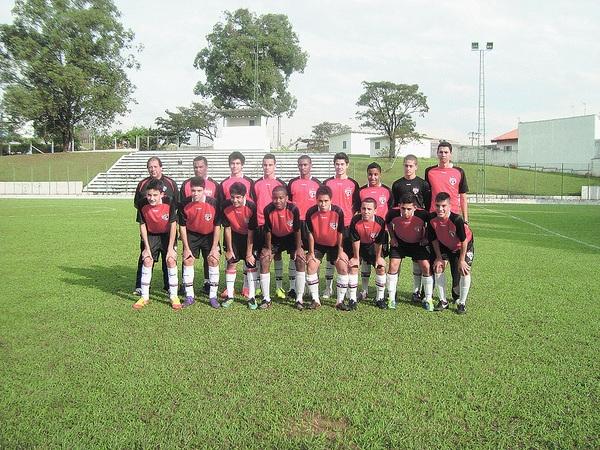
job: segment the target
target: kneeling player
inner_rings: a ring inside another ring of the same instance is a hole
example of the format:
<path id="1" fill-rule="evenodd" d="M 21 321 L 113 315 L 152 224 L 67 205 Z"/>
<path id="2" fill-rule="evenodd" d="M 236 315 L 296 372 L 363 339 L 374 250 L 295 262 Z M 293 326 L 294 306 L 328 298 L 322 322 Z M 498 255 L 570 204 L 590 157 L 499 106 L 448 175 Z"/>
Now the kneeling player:
<path id="1" fill-rule="evenodd" d="M 349 303 L 350 309 L 356 309 L 357 303 L 358 268 L 361 261 L 376 268 L 376 299 L 375 304 L 384 310 L 386 306 L 383 299 L 385 286 L 385 261 L 382 256 L 382 248 L 386 237 L 385 222 L 380 216 L 376 215 L 377 203 L 375 199 L 368 197 L 361 201 L 360 215 L 353 216 L 349 229 L 349 235 L 352 242 L 352 251 L 353 255 L 349 262 Z"/>
<path id="2" fill-rule="evenodd" d="M 399 200 L 399 209 L 391 209 L 386 218 L 386 221 L 390 235 L 390 259 L 387 282 L 388 296 L 388 305 L 391 309 L 396 307 L 396 294 L 399 272 L 403 258 L 411 257 L 414 263 L 418 264 L 420 271 L 420 281 L 416 283 L 417 291 L 422 283 L 424 289 L 425 297 L 423 304 L 426 309 L 433 311 L 432 293 L 433 289 L 433 278 L 430 271 L 429 252 L 426 246 L 426 224 L 429 214 L 423 210 L 417 208 L 417 200 L 413 194 L 404 194 Z"/>
<path id="3" fill-rule="evenodd" d="M 133 309 L 141 309 L 149 303 L 149 290 L 151 282 L 153 264 L 158 260 L 160 253 L 166 261 L 168 273 L 169 292 L 172 308 L 178 311 L 182 307 L 177 294 L 177 268 L 176 264 L 177 254 L 175 245 L 176 233 L 176 226 L 175 203 L 173 199 L 163 193 L 164 187 L 161 180 L 151 180 L 146 187 L 146 197 L 138 206 L 138 215 L 137 220 L 140 224 L 140 233 L 143 244 L 143 249 L 141 253 L 141 258 L 143 263 L 141 273 L 141 298 L 133 305 Z"/>
<path id="4" fill-rule="evenodd" d="M 464 314 L 466 310 L 466 302 L 471 282 L 471 268 L 474 255 L 473 236 L 471 230 L 460 215 L 450 212 L 450 195 L 445 192 L 439 192 L 435 198 L 435 214 L 429 221 L 429 235 L 435 255 L 435 260 L 433 266 L 436 284 L 439 292 L 440 300 L 435 310 L 440 311 L 448 308 L 445 292 L 445 276 L 444 271 L 448 261 L 450 264 L 452 279 L 452 296 L 457 304 L 457 314 Z"/>
<path id="5" fill-rule="evenodd" d="M 337 289 L 337 301 L 335 306 L 338 310 L 347 311 L 348 307 L 343 302 L 348 286 L 348 255 L 343 251 L 342 235 L 344 228 L 344 215 L 340 207 L 331 204 L 332 194 L 331 188 L 327 186 L 320 186 L 316 191 L 317 205 L 308 209 L 305 219 L 308 231 L 308 252 L 306 256 L 307 264 L 306 281 L 312 298 L 311 309 L 316 309 L 321 306 L 318 289 L 319 285 L 318 272 L 322 258 L 325 256 L 328 262 L 336 267 L 338 272 Z M 299 310 L 302 306 L 302 296 L 298 295 L 296 305 Z"/>
<path id="6" fill-rule="evenodd" d="M 254 232 L 257 228 L 256 205 L 246 198 L 247 189 L 245 185 L 239 182 L 234 182 L 230 188 L 230 199 L 223 202 L 222 224 L 224 228 L 224 236 L 227 264 L 226 273 L 227 299 L 223 304 L 224 308 L 233 305 L 234 288 L 237 262 L 241 260 L 245 261 L 247 283 L 249 292 L 248 297 L 248 307 L 255 310 L 257 306 L 255 299 L 256 262 L 253 245 Z"/>
<path id="7" fill-rule="evenodd" d="M 266 206 L 264 210 L 264 220 L 265 244 L 260 256 L 261 268 L 260 282 L 264 298 L 260 306 L 261 310 L 271 307 L 270 290 L 270 265 L 273 260 L 281 260 L 281 255 L 284 251 L 288 252 L 291 261 L 295 262 L 296 272 L 305 272 L 304 253 L 302 249 L 299 213 L 298 208 L 288 201 L 287 189 L 280 185 L 272 190 L 272 203 Z"/>
<path id="8" fill-rule="evenodd" d="M 185 289 L 186 298 L 183 304 L 184 308 L 195 303 L 194 286 L 194 264 L 201 252 L 204 261 L 208 262 L 209 292 L 210 305 L 217 309 L 220 305 L 217 299 L 217 292 L 219 280 L 219 258 L 220 214 L 217 207 L 217 203 L 214 198 L 205 196 L 205 180 L 200 177 L 191 177 L 190 182 L 191 196 L 184 198 L 179 209 L 179 218 L 181 239 L 183 246 L 183 282 Z"/>

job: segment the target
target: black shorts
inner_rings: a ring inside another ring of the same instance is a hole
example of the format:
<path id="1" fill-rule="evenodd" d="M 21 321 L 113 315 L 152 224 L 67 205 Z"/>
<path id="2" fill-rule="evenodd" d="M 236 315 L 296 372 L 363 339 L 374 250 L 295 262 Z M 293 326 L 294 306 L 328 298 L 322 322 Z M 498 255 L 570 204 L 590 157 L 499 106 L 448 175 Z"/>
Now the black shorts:
<path id="1" fill-rule="evenodd" d="M 375 245 L 369 245 L 361 244 L 360 246 L 359 257 L 361 261 L 363 261 L 372 266 L 376 266 L 376 262 Z"/>
<path id="2" fill-rule="evenodd" d="M 214 234 L 202 234 L 189 231 L 187 232 L 188 244 L 191 252 L 194 257 L 198 258 L 201 252 L 203 259 L 206 259 L 212 247 L 214 238 Z"/>
<path id="3" fill-rule="evenodd" d="M 342 234 L 342 245 L 344 252 L 349 256 L 347 257 L 351 258 L 353 254 L 353 243 L 350 237 L 350 230 L 348 226 L 347 228 L 345 228 Z"/>
<path id="4" fill-rule="evenodd" d="M 443 259 L 449 261 L 452 265 L 456 265 L 458 262 L 460 254 L 460 251 L 452 251 L 440 243 L 440 249 L 441 255 Z M 474 250 L 473 239 L 467 243 L 467 251 L 465 257 L 465 261 L 471 268 L 474 257 Z"/>
<path id="5" fill-rule="evenodd" d="M 161 253 L 165 259 L 168 250 L 169 240 L 169 233 L 157 234 L 152 234 L 148 233 L 148 240 L 150 247 L 151 254 L 154 261 L 155 262 L 159 261 L 158 260 Z"/>
<path id="6" fill-rule="evenodd" d="M 429 260 L 431 254 L 428 246 L 423 246 L 418 243 L 399 243 L 399 245 L 395 247 L 394 246 L 390 247 L 389 257 L 393 259 L 402 259 L 406 257 L 411 257 L 413 261 Z"/>
<path id="7" fill-rule="evenodd" d="M 306 252 L 308 249 L 308 238 L 309 232 L 308 227 L 305 221 L 301 219 L 300 224 L 300 229 L 301 233 L 302 245 L 303 248 Z"/>
<path id="8" fill-rule="evenodd" d="M 232 231 L 231 235 L 233 258 L 227 262 L 235 263 L 241 260 L 245 261 L 247 252 L 247 235 L 243 234 L 239 234 Z M 226 251 L 230 251 L 229 250 L 226 246 Z"/>
<path id="9" fill-rule="evenodd" d="M 326 256 L 327 261 L 328 261 L 332 264 L 334 264 L 338 257 L 338 246 L 326 246 L 315 243 L 314 246 L 314 253 L 316 258 L 320 261 L 322 260 L 323 256 Z"/>
<path id="10" fill-rule="evenodd" d="M 253 255 L 259 255 L 264 247 L 265 243 L 265 231 L 264 226 L 260 226 L 254 231 L 253 236 Z"/>
<path id="11" fill-rule="evenodd" d="M 272 234 L 271 235 L 271 247 L 273 255 L 279 255 L 286 250 L 293 260 L 296 250 L 295 234 L 291 234 L 283 237 L 278 237 Z"/>

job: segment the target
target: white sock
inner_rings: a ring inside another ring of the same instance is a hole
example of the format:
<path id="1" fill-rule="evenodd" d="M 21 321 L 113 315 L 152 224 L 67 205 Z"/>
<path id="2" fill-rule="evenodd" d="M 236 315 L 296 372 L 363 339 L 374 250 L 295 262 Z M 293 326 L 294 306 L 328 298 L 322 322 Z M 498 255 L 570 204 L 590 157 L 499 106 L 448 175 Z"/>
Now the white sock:
<path id="1" fill-rule="evenodd" d="M 356 301 L 357 299 L 358 277 L 358 273 L 354 274 L 352 274 L 348 275 L 348 288 L 349 300 L 352 301 Z"/>
<path id="2" fill-rule="evenodd" d="M 289 286 L 290 290 L 295 289 L 296 279 L 297 274 L 296 269 L 295 261 L 291 258 L 290 258 L 288 266 L 288 274 Z"/>
<path id="3" fill-rule="evenodd" d="M 371 265 L 363 261 L 361 264 L 361 290 L 364 291 L 368 291 L 368 287 L 370 278 L 371 270 Z"/>
<path id="4" fill-rule="evenodd" d="M 393 302 L 395 300 L 397 288 L 398 278 L 398 273 L 392 274 L 388 273 L 387 276 L 387 283 L 388 297 L 389 301 Z"/>
<path id="5" fill-rule="evenodd" d="M 471 276 L 470 274 L 468 275 L 464 275 L 460 277 L 459 286 L 460 292 L 460 296 L 457 302 L 459 304 L 465 305 L 469 291 L 471 282 Z"/>
<path id="6" fill-rule="evenodd" d="M 256 268 L 247 268 L 246 279 L 247 277 L 248 285 L 248 299 L 252 299 L 255 298 L 255 290 L 256 285 L 257 273 Z"/>
<path id="7" fill-rule="evenodd" d="M 422 272 L 418 262 L 414 261 L 412 261 L 413 275 L 413 292 L 419 293 L 421 289 L 421 282 Z"/>
<path id="8" fill-rule="evenodd" d="M 386 281 L 386 276 L 385 274 L 379 275 L 377 273 L 376 278 L 376 284 L 377 300 L 381 300 L 385 297 L 384 296 Z"/>
<path id="9" fill-rule="evenodd" d="M 433 276 L 422 276 L 422 284 L 424 289 L 425 299 L 427 301 L 432 299 L 433 293 L 433 285 L 434 283 Z"/>
<path id="10" fill-rule="evenodd" d="M 269 301 L 271 301 L 270 296 L 270 273 L 262 274 L 261 272 L 260 277 L 260 282 L 264 300 Z"/>
<path id="11" fill-rule="evenodd" d="M 261 271 L 261 266 L 260 261 L 256 258 L 256 263 L 254 281 L 255 292 L 260 289 L 260 279 L 259 275 Z M 253 296 L 249 298 L 253 298 L 255 296 Z"/>
<path id="12" fill-rule="evenodd" d="M 274 260 L 275 277 L 276 283 L 276 289 L 282 289 L 283 279 L 283 261 L 281 260 Z"/>
<path id="13" fill-rule="evenodd" d="M 337 289 L 337 302 L 338 304 L 342 302 L 343 302 L 345 296 L 348 289 L 349 275 L 339 275 L 338 273 L 336 285 Z"/>
<path id="14" fill-rule="evenodd" d="M 435 276 L 435 283 L 437 287 L 440 301 L 447 303 L 446 296 L 445 290 L 446 286 L 446 281 L 445 272 L 441 272 L 443 273 L 436 273 Z"/>
<path id="15" fill-rule="evenodd" d="M 236 276 L 236 272 L 235 267 L 231 272 L 227 270 L 226 271 L 226 279 L 227 295 L 228 299 L 233 299 L 234 297 L 234 287 Z M 246 278 L 245 276 L 244 279 Z"/>
<path id="16" fill-rule="evenodd" d="M 178 276 L 177 278 L 178 270 L 176 266 L 172 268 L 168 268 L 169 291 L 169 295 L 171 299 L 172 298 L 177 297 L 178 291 Z"/>
<path id="17" fill-rule="evenodd" d="M 218 289 L 220 274 L 220 267 L 213 267 L 209 266 L 208 269 L 210 288 L 209 295 L 209 299 L 216 298 L 218 293 Z"/>
<path id="18" fill-rule="evenodd" d="M 298 271 L 296 273 L 295 287 L 296 293 L 296 301 L 300 303 L 303 303 L 303 297 L 305 289 L 306 279 L 306 272 L 302 272 Z"/>
<path id="19" fill-rule="evenodd" d="M 328 260 L 326 263 L 325 275 L 326 283 L 326 289 L 330 292 L 330 296 L 333 291 L 333 279 L 334 267 Z"/>
<path id="20" fill-rule="evenodd" d="M 318 293 L 319 283 L 318 276 L 315 272 L 315 274 L 307 274 L 306 277 L 306 283 L 307 285 L 313 301 L 318 302 L 319 302 L 319 291 Z"/>
<path id="21" fill-rule="evenodd" d="M 247 270 L 244 266 L 243 273 L 243 290 L 244 290 L 248 289 L 247 276 L 246 277 L 247 271 Z"/>
<path id="22" fill-rule="evenodd" d="M 149 300 L 149 293 L 150 285 L 152 277 L 152 267 L 142 266 L 141 275 L 141 297 L 145 300 Z"/>
<path id="23" fill-rule="evenodd" d="M 186 296 L 194 297 L 194 285 L 193 287 L 194 279 L 194 265 L 189 266 L 185 265 L 183 267 L 182 274 L 183 284 L 184 284 Z"/>

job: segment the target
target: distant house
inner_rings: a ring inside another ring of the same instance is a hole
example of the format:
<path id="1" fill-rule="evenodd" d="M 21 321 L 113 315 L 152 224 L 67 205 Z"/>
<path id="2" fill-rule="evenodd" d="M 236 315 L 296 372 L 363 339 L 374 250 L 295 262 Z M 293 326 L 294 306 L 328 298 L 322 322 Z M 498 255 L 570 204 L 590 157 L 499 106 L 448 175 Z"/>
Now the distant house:
<path id="1" fill-rule="evenodd" d="M 217 134 L 213 142 L 213 149 L 218 150 L 263 150 L 268 151 L 271 147 L 271 140 L 270 138 L 272 127 L 268 120 L 273 116 L 266 109 L 259 107 L 252 108 L 226 109 L 219 110 L 222 120 L 217 129 Z"/>
<path id="2" fill-rule="evenodd" d="M 499 136 L 491 140 L 492 143 L 495 143 L 499 150 L 512 151 L 518 151 L 518 142 L 519 130 L 515 129 Z"/>
<path id="3" fill-rule="evenodd" d="M 329 152 L 332 153 L 344 152 L 350 155 L 370 155 L 370 148 L 369 139 L 378 135 L 374 132 L 362 131 L 350 131 L 329 136 Z"/>
<path id="4" fill-rule="evenodd" d="M 412 154 L 420 158 L 428 158 L 432 157 L 432 146 L 436 147 L 440 140 L 427 137 L 423 137 L 418 141 L 414 141 L 404 144 L 399 144 L 397 140 L 395 147 L 396 155 L 401 157 Z M 379 156 L 388 156 L 390 145 L 389 137 L 380 135 L 369 138 L 370 144 L 370 156 L 374 157 Z"/>

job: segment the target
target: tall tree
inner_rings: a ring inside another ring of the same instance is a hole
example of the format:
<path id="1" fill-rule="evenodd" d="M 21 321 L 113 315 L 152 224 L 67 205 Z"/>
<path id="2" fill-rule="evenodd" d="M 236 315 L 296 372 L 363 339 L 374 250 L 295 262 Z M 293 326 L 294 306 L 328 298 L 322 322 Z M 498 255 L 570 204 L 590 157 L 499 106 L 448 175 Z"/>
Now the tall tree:
<path id="1" fill-rule="evenodd" d="M 217 108 L 260 105 L 277 116 L 285 114 L 290 118 L 296 107 L 296 99 L 288 91 L 289 79 L 294 72 L 303 72 L 307 61 L 307 53 L 301 50 L 298 38 L 286 16 L 282 14 L 268 14 L 257 16 L 246 9 L 239 9 L 233 12 L 225 12 L 225 20 L 214 25 L 212 32 L 207 36 L 208 46 L 200 51 L 195 58 L 194 66 L 204 71 L 206 80 L 197 83 L 194 93 L 211 98 Z"/>
<path id="2" fill-rule="evenodd" d="M 3 105 L 6 112 L 14 119 L 22 123 L 32 121 L 37 134 L 45 138 L 51 137 L 62 142 L 63 150 L 68 150 L 74 135 L 74 127 L 78 125 L 94 128 L 101 128 L 110 124 L 116 116 L 126 112 L 134 87 L 127 77 L 125 69 L 138 67 L 132 51 L 133 33 L 120 23 L 120 13 L 111 0 L 16 0 L 13 12 L 13 24 L 0 24 L 0 81 L 4 89 Z"/>
<path id="3" fill-rule="evenodd" d="M 327 144 L 331 135 L 333 135 L 345 132 L 349 132 L 351 129 L 349 126 L 338 123 L 334 123 L 325 121 L 318 124 L 312 127 L 312 136 L 315 140 L 323 145 Z"/>
<path id="4" fill-rule="evenodd" d="M 390 144 L 388 151 L 388 159 L 396 157 L 396 144 L 403 144 L 421 138 L 420 134 L 415 131 L 416 122 L 412 116 L 417 115 L 422 117 L 428 111 L 427 98 L 419 89 L 418 85 L 396 84 L 388 81 L 374 82 L 363 81 L 364 90 L 356 105 L 364 109 L 357 111 L 357 118 L 363 121 L 361 125 L 384 133 L 389 138 Z"/>
<path id="5" fill-rule="evenodd" d="M 216 135 L 216 122 L 219 115 L 213 105 L 198 102 L 194 102 L 190 107 L 178 107 L 176 112 L 165 111 L 167 118 L 160 117 L 156 118 L 155 122 L 158 126 L 161 132 L 169 136 L 177 136 L 182 142 L 189 143 L 190 133 L 194 132 L 200 136 L 213 140 Z"/>

